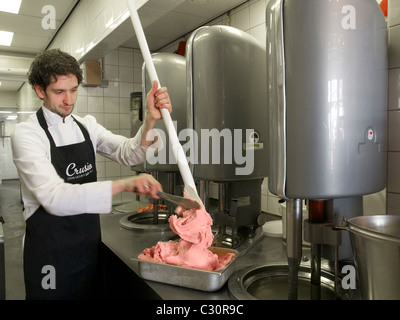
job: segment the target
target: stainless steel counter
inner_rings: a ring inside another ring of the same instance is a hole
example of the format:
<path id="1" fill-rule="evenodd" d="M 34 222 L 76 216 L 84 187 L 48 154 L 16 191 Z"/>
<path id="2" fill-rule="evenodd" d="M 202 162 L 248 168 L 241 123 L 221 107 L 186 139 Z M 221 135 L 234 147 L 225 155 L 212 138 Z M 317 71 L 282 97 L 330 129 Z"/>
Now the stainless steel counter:
<path id="1" fill-rule="evenodd" d="M 137 262 L 131 258 L 136 258 L 144 249 L 155 245 L 159 241 L 168 241 L 175 234 L 171 231 L 129 230 L 121 227 L 119 221 L 129 213 L 117 213 L 101 216 L 102 240 L 104 244 L 134 272 L 139 275 L 138 270 Z M 287 263 L 286 248 L 281 238 L 269 237 L 262 234 L 260 238 L 254 244 L 250 246 L 246 253 L 238 257 L 235 264 L 237 270 L 251 266 L 264 265 L 270 263 Z M 227 283 L 219 290 L 215 292 L 205 292 L 152 281 L 144 280 L 162 299 L 197 300 L 231 299 L 229 292 Z M 309 253 L 309 249 L 305 248 L 302 255 L 310 257 Z"/>

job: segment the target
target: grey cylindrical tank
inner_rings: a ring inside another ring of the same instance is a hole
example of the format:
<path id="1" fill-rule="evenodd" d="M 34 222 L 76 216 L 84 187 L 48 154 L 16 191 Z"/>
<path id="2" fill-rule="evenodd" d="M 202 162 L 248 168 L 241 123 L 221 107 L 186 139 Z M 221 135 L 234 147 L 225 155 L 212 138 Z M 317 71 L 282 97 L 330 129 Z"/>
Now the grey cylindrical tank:
<path id="1" fill-rule="evenodd" d="M 172 105 L 172 109 L 171 117 L 178 133 L 186 129 L 187 119 L 186 70 L 186 58 L 180 55 L 171 53 L 154 53 L 152 58 L 161 86 L 167 87 Z M 168 134 L 163 121 L 161 120 L 156 123 L 155 128 L 160 132 L 163 139 L 164 148 L 152 158 L 147 159 L 144 165 L 145 171 L 160 171 L 177 172 L 179 171 L 176 160 L 170 147 Z M 147 72 L 145 62 L 142 69 L 143 107 L 143 118 L 144 116 L 146 107 L 147 93 L 152 89 L 152 84 Z"/>
<path id="2" fill-rule="evenodd" d="M 387 139 L 387 29 L 386 22 L 376 0 L 341 1 L 319 0 L 275 0 L 269 2 L 266 13 L 268 82 L 271 116 L 269 124 L 271 141 L 269 187 L 271 192 L 285 198 L 326 199 L 373 193 L 386 187 Z"/>
<path id="3" fill-rule="evenodd" d="M 195 179 L 213 181 L 231 181 L 261 178 L 268 176 L 268 115 L 267 104 L 265 47 L 252 36 L 235 28 L 224 26 L 202 27 L 193 32 L 187 43 L 186 55 L 187 59 L 188 107 L 189 105 L 188 127 L 194 130 L 193 146 L 190 162 L 193 167 L 193 175 Z"/>

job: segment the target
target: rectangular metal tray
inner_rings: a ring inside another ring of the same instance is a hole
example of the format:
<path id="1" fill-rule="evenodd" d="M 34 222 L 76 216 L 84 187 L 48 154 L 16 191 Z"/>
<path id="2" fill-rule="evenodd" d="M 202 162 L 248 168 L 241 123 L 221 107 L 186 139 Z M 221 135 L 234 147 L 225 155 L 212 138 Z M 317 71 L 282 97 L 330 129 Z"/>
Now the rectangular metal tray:
<path id="1" fill-rule="evenodd" d="M 211 292 L 219 290 L 226 282 L 235 270 L 235 262 L 238 256 L 238 252 L 232 249 L 215 247 L 211 247 L 210 250 L 220 256 L 229 253 L 235 253 L 235 257 L 222 269 L 214 271 L 209 271 L 160 263 L 146 261 L 136 258 L 132 258 L 132 260 L 137 261 L 140 276 L 144 279 L 188 288 Z"/>

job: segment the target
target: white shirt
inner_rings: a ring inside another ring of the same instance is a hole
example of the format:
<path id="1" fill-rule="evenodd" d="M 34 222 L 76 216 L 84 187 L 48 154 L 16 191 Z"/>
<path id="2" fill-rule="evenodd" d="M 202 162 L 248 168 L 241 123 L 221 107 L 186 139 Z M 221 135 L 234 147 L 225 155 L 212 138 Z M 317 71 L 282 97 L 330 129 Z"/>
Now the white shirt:
<path id="1" fill-rule="evenodd" d="M 35 113 L 29 117 L 28 121 L 17 124 L 11 139 L 12 143 L 13 159 L 16 166 L 21 184 L 21 191 L 24 208 L 24 219 L 27 220 L 37 209 L 41 204 L 48 213 L 60 216 L 75 215 L 85 213 L 96 213 L 103 214 L 110 213 L 112 208 L 112 181 L 101 181 L 83 184 L 67 184 L 57 173 L 51 162 L 50 143 L 45 131 L 41 127 Z M 95 151 L 105 157 L 127 166 L 135 165 L 145 162 L 147 147 L 140 146 L 141 128 L 133 139 L 114 134 L 99 124 L 93 116 L 88 115 L 84 117 L 72 116 L 88 130 Z M 49 131 L 57 147 L 83 142 L 84 137 L 80 129 L 71 116 L 66 117 L 64 123 L 62 117 L 42 107 Z M 157 143 L 148 148 L 158 148 Z"/>

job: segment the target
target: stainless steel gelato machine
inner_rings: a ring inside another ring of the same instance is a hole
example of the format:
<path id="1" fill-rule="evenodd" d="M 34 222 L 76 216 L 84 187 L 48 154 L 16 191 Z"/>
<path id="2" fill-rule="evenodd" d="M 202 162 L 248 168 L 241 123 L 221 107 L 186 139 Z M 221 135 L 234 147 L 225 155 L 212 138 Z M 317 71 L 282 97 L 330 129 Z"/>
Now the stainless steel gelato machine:
<path id="1" fill-rule="evenodd" d="M 191 131 L 191 143 L 190 162 L 194 179 L 202 183 L 212 181 L 218 183 L 219 193 L 219 209 L 211 213 L 215 225 L 221 227 L 215 238 L 220 245 L 228 227 L 232 230 L 229 236 L 231 246 L 237 247 L 243 239 L 254 238 L 257 228 L 257 217 L 261 212 L 261 185 L 264 177 L 268 177 L 268 113 L 267 104 L 265 47 L 251 35 L 235 28 L 217 25 L 208 27 L 201 27 L 193 32 L 187 42 L 186 57 L 187 57 L 188 127 Z M 205 187 L 200 196 L 208 193 Z M 207 199 L 203 196 L 204 201 L 207 205 Z"/>
<path id="2" fill-rule="evenodd" d="M 269 187 L 270 191 L 284 198 L 327 199 L 369 194 L 382 190 L 386 187 L 387 137 L 387 32 L 385 20 L 376 2 L 372 0 L 354 1 L 287 0 L 270 2 L 267 14 L 268 77 L 270 113 L 270 137 L 271 145 Z M 347 23 L 349 13 L 354 12 L 354 28 Z M 346 11 L 346 7 L 353 8 L 354 11 Z"/>
<path id="3" fill-rule="evenodd" d="M 291 275 L 295 275 L 301 256 L 301 205 L 302 199 L 313 201 L 328 201 L 333 221 L 327 221 L 336 224 L 344 211 L 350 217 L 363 214 L 360 196 L 383 190 L 386 185 L 387 141 L 387 79 L 388 73 L 387 50 L 387 28 L 384 16 L 375 0 L 350 1 L 310 0 L 275 0 L 268 3 L 266 14 L 267 42 L 267 86 L 268 90 L 270 151 L 269 156 L 269 190 L 287 201 L 287 253 Z M 330 245 L 340 245 L 339 237 L 330 229 L 324 229 L 314 224 L 308 224 L 309 240 L 317 246 L 312 256 L 318 260 L 321 246 L 327 237 L 333 241 Z M 289 296 L 295 298 L 296 276 L 289 276 Z"/>

